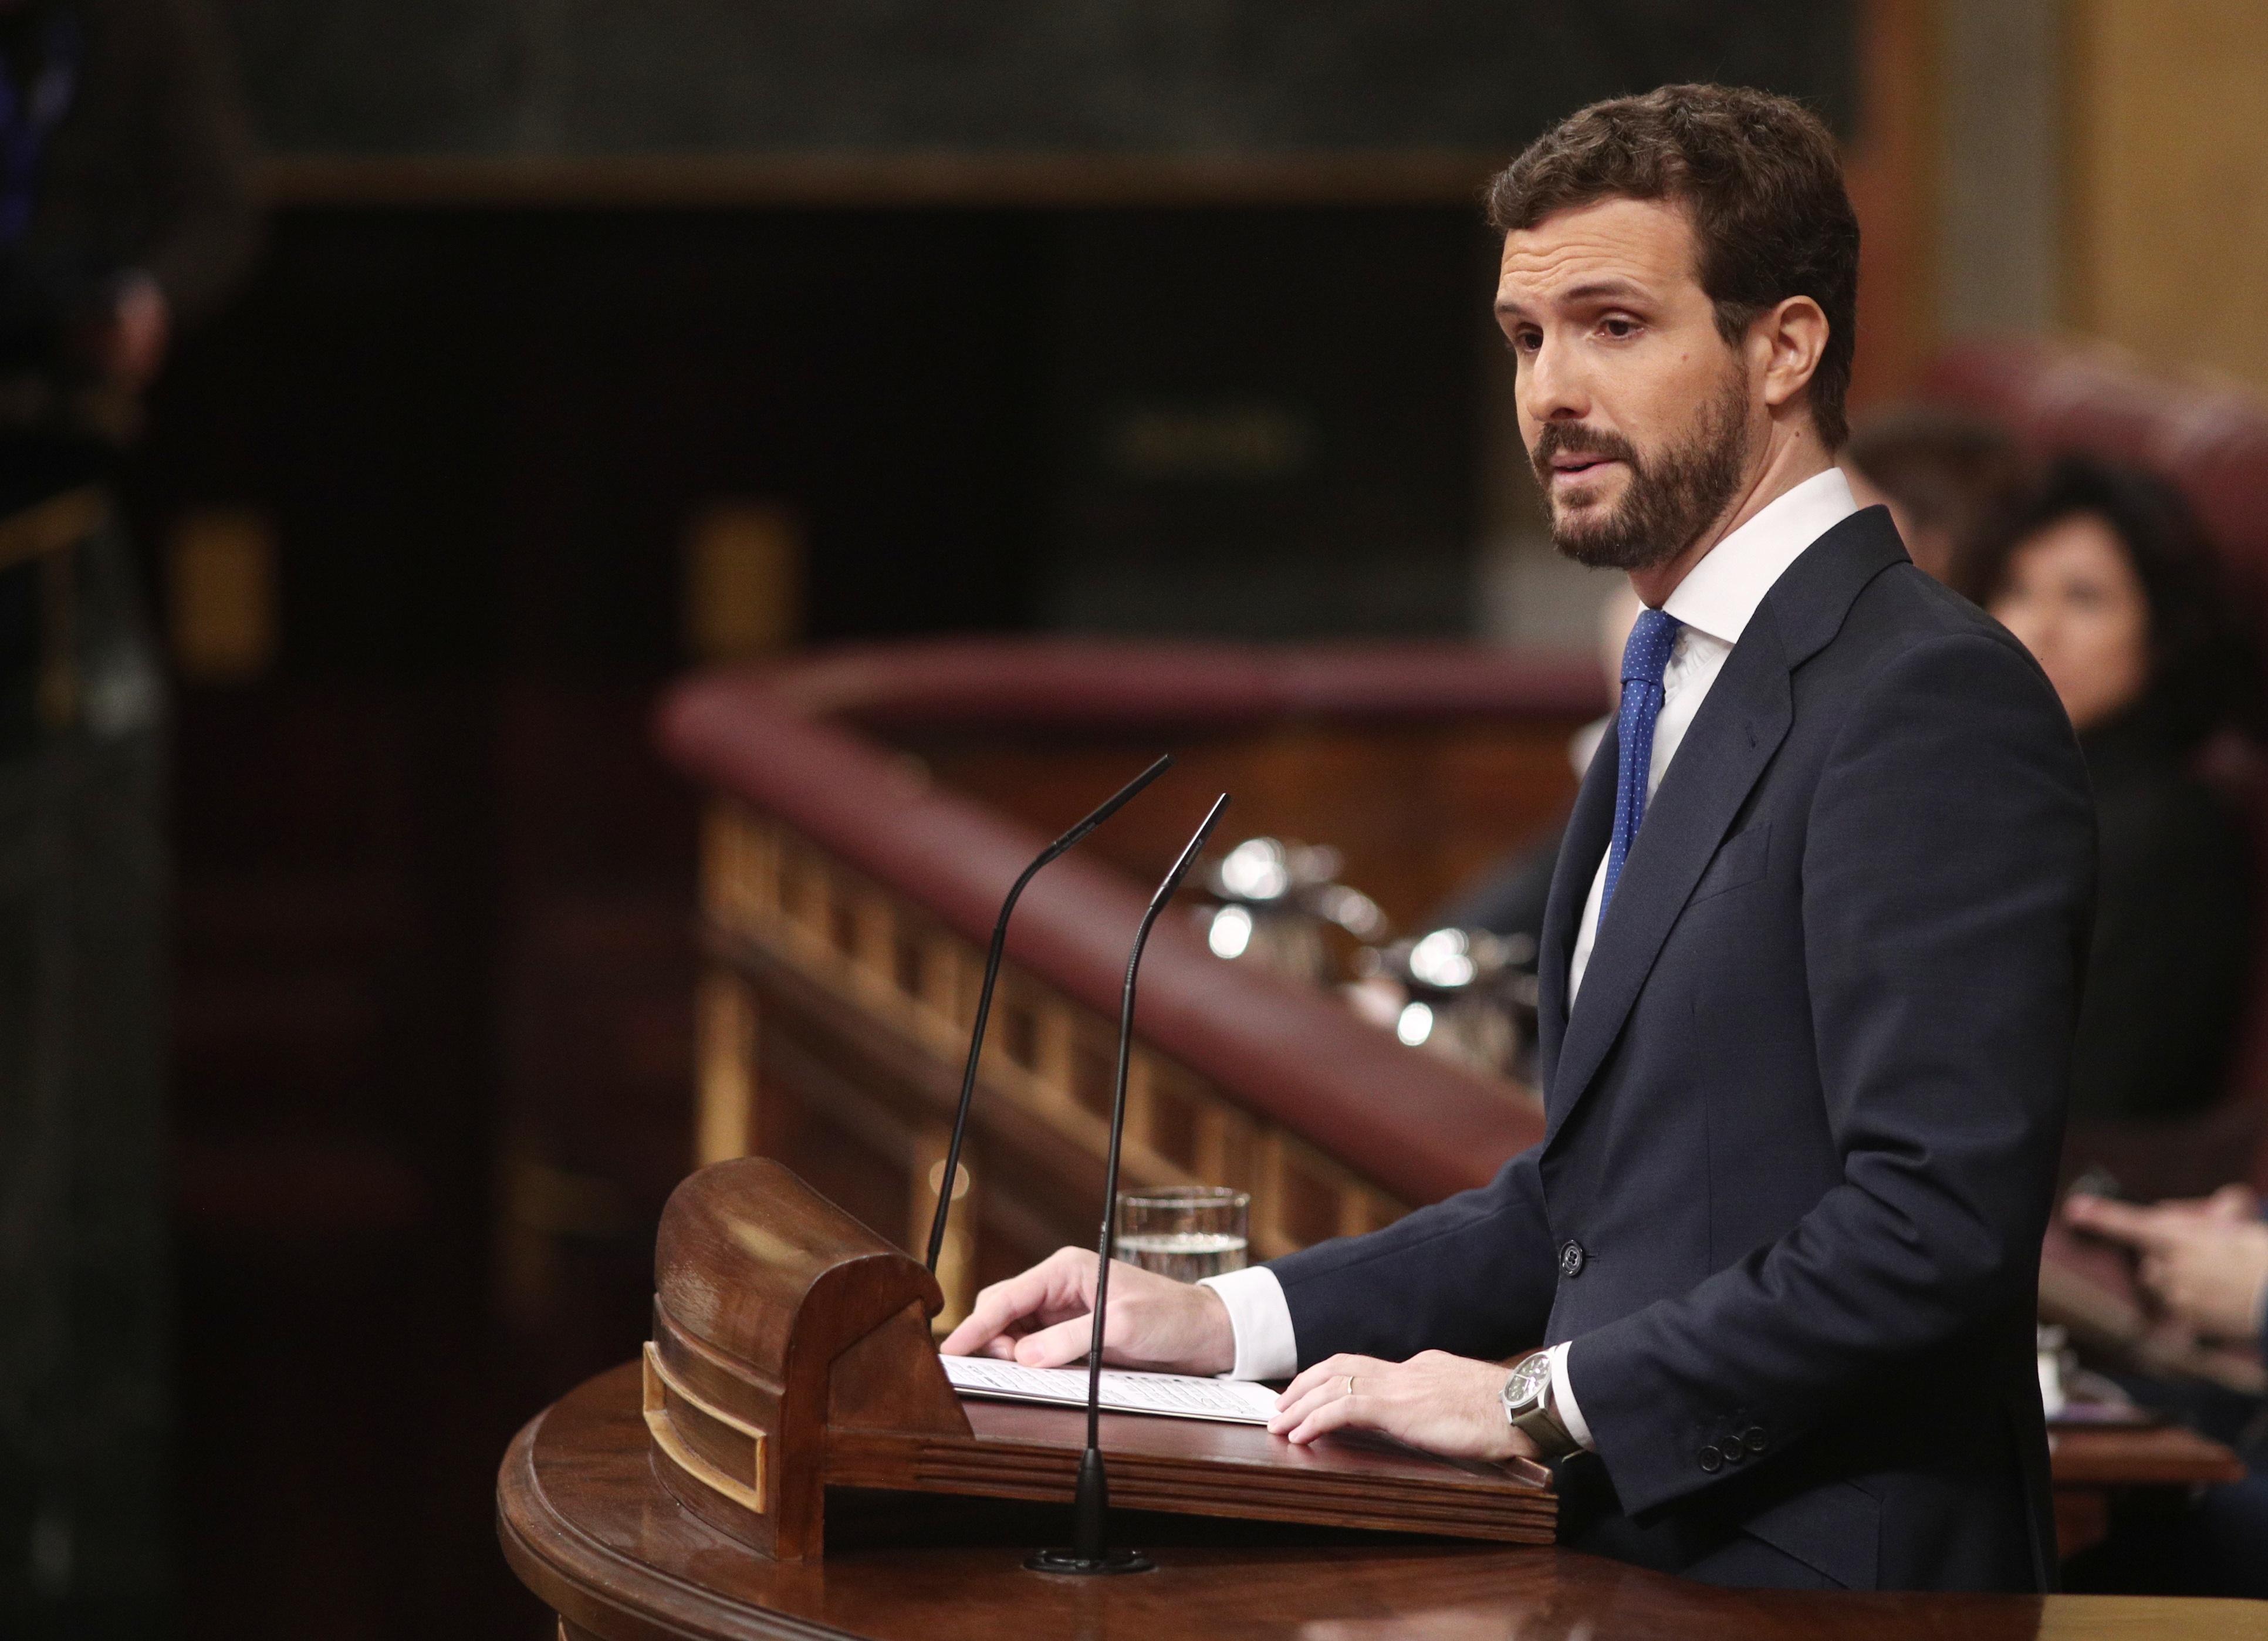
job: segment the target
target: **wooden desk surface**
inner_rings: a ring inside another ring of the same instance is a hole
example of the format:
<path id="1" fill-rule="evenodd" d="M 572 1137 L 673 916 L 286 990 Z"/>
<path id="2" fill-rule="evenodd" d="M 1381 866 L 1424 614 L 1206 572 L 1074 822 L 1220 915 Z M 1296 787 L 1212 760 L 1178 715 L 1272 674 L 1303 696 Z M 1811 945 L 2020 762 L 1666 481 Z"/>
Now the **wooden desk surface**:
<path id="1" fill-rule="evenodd" d="M 2246 1474 L 2242 1461 L 2228 1447 L 2180 1425 L 2163 1425 L 2136 1429 L 2058 1428 L 2051 1431 L 2052 1475 L 2058 1489 L 2086 1487 L 2117 1488 L 2178 1486 L 2236 1481 Z"/>
<path id="2" fill-rule="evenodd" d="M 618 1640 L 838 1637 L 937 1641 L 1006 1636 L 1160 1637 L 1207 1630 L 1223 1636 L 1299 1637 L 1300 1641 L 1481 1641 L 1681 1637 L 1759 1638 L 1835 1634 L 1839 1641 L 1916 1636 L 1970 1641 L 2268 1637 L 2268 1604 L 2100 1597 L 1818 1595 L 1719 1591 L 1555 1548 L 1516 1548 L 1160 1516 L 1126 1517 L 1117 1539 L 1151 1550 L 1160 1570 L 1129 1578 L 1068 1580 L 1027 1573 L 1019 1564 L 1028 1548 L 1064 1536 L 1068 1508 L 890 1495 L 839 1495 L 830 1499 L 830 1554 L 811 1564 L 766 1563 L 681 1510 L 651 1473 L 635 1366 L 627 1365 L 588 1382 L 526 1426 L 508 1451 L 498 1478 L 498 1532 L 517 1574 L 566 1621 L 563 1635 Z"/>

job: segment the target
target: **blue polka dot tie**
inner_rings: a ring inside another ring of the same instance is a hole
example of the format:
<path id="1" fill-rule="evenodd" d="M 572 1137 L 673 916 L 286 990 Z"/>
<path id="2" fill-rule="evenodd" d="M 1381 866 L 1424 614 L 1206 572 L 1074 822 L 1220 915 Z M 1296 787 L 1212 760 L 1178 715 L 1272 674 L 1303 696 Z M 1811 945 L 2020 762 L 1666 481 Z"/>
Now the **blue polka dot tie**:
<path id="1" fill-rule="evenodd" d="M 1613 829 L 1609 842 L 1601 904 L 1602 919 L 1612 900 L 1627 856 L 1645 816 L 1655 726 L 1664 700 L 1663 674 L 1682 623 L 1657 608 L 1643 609 L 1625 645 L 1621 670 L 1622 686 L 1617 725 L 1619 755 Z"/>

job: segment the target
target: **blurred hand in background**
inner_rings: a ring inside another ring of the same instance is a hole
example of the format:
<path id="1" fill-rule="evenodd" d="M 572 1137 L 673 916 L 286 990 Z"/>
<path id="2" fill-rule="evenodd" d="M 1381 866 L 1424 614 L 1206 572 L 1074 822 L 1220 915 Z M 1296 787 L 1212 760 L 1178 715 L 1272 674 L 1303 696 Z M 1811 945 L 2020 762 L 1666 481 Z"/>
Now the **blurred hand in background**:
<path id="1" fill-rule="evenodd" d="M 2150 1206 L 2138 1206 L 2094 1196 L 2074 1195 L 2065 1206 L 2066 1218 L 2073 1227 L 2128 1247 L 2137 1255 L 2137 1281 L 2173 1318 L 2205 1339 L 2236 1340 L 2260 1337 L 2268 1300 L 2268 1223 L 2262 1222 L 2257 1196 L 2245 1187 L 2232 1184 L 2205 1198 L 2171 1200 Z"/>

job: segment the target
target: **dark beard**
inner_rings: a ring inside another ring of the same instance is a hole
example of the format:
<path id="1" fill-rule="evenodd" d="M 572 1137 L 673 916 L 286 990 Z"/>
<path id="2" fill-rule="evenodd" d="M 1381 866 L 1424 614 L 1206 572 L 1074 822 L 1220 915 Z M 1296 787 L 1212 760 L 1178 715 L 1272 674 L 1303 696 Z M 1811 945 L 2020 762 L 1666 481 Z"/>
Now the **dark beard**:
<path id="1" fill-rule="evenodd" d="M 1625 439 L 1573 423 L 1550 423 L 1543 430 L 1530 456 L 1544 489 L 1543 505 L 1555 545 L 1563 554 L 1582 565 L 1629 571 L 1650 569 L 1667 563 L 1690 544 L 1724 512 L 1738 487 L 1748 453 L 1746 385 L 1737 375 L 1706 408 L 1689 443 L 1645 461 Z M 1561 453 L 1594 454 L 1627 463 L 1631 475 L 1624 496 L 1603 520 L 1574 529 L 1564 526 L 1550 499 L 1550 457 Z"/>

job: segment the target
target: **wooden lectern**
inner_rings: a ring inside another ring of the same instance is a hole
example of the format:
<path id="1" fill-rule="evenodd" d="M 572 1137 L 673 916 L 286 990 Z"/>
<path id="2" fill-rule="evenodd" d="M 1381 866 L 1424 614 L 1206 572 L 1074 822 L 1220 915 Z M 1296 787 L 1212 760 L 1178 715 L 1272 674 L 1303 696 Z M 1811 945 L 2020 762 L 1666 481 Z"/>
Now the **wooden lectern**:
<path id="1" fill-rule="evenodd" d="M 1816 1637 L 2026 1641 L 2084 1636 L 2094 1641 L 2193 1641 L 2263 1633 L 2257 1603 L 2110 1597 L 1740 1591 L 1708 1587 L 1564 1549 L 1145 1513 L 1123 1523 L 1160 1564 L 1158 1577 L 1062 1578 L 1026 1571 L 1023 1551 L 1062 1529 L 1059 1508 L 1002 1499 L 845 1491 L 832 1500 L 826 1559 L 771 1560 L 719 1532 L 662 1491 L 639 1407 L 637 1369 L 630 1364 L 590 1380 L 528 1423 L 499 1468 L 497 1510 L 500 1544 L 513 1571 L 557 1617 L 558 1641 L 995 1641 L 1005 1636 L 1116 1637 L 1218 1634 L 1250 1641 L 1453 1641 L 1517 1636 L 1527 1641 L 1808 1641 Z"/>
<path id="2" fill-rule="evenodd" d="M 1082 1409 L 961 1400 L 946 1378 L 928 1325 L 944 1301 L 934 1278 L 917 1262 L 838 1208 L 777 1162 L 754 1157 L 718 1164 L 688 1177 L 669 1200 L 657 1243 L 654 1331 L 644 1354 L 644 1409 L 655 1472 L 669 1492 L 701 1520 L 765 1556 L 792 1562 L 821 1553 L 828 1486 L 1069 1503 L 1085 1436 Z M 1298 1448 L 1256 1426 L 1108 1414 L 1101 1425 L 1116 1504 L 1131 1509 L 1411 1532 L 1521 1543 L 1551 1543 L 1557 1512 L 1548 1470 L 1521 1461 L 1502 1467 L 1445 1460 L 1381 1442 L 1336 1439 Z"/>

